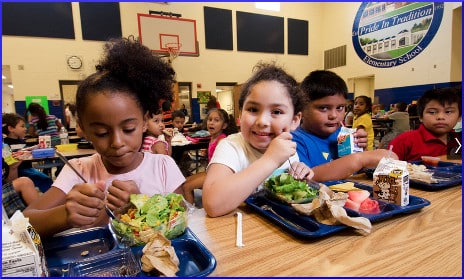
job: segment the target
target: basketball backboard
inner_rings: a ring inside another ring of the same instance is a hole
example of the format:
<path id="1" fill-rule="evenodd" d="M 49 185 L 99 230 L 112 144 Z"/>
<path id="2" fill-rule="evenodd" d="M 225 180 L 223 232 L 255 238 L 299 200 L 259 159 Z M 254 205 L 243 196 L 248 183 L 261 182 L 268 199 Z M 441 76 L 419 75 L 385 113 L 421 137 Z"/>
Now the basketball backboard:
<path id="1" fill-rule="evenodd" d="M 196 22 L 195 20 L 179 18 L 168 16 L 163 16 L 144 14 L 138 14 L 139 35 L 140 43 L 148 47 L 155 53 L 169 55 L 169 47 L 177 44 L 180 47 L 178 55 L 181 56 L 199 56 L 199 53 L 197 45 Z"/>

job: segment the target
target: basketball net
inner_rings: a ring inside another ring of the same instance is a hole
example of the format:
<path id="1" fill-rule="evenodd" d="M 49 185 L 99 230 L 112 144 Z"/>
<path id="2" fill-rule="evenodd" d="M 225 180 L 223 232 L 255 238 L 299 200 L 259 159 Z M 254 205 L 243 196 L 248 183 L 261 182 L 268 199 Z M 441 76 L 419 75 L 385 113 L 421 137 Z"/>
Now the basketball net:
<path id="1" fill-rule="evenodd" d="M 180 50 L 182 44 L 180 43 L 169 43 L 165 45 L 169 54 L 169 63 L 172 63 L 174 59 L 178 57 Z"/>

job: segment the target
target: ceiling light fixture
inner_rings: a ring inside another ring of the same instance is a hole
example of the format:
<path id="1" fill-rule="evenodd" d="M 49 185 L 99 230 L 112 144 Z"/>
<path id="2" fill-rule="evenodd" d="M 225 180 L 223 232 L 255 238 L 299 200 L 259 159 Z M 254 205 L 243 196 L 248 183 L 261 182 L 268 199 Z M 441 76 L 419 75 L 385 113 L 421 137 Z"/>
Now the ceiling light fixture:
<path id="1" fill-rule="evenodd" d="M 255 7 L 259 9 L 274 11 L 280 12 L 280 2 L 255 2 Z"/>

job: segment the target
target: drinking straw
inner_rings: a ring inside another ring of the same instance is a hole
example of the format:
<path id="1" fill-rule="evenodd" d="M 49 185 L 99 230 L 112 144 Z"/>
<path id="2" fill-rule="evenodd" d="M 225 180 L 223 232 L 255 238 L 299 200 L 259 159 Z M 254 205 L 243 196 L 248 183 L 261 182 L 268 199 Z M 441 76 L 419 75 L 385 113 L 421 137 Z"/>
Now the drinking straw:
<path id="1" fill-rule="evenodd" d="M 75 172 L 75 174 L 77 174 L 83 181 L 83 182 L 87 183 L 87 180 L 79 173 L 65 157 L 65 156 L 58 151 L 55 151 L 59 158 Z"/>
<path id="2" fill-rule="evenodd" d="M 392 153 L 393 145 L 390 145 L 389 151 L 387 157 L 387 159 L 390 159 Z"/>
<path id="3" fill-rule="evenodd" d="M 236 213 L 237 219 L 237 223 L 236 240 L 236 246 L 239 247 L 243 247 L 244 245 L 242 241 L 242 214 L 239 212 Z"/>

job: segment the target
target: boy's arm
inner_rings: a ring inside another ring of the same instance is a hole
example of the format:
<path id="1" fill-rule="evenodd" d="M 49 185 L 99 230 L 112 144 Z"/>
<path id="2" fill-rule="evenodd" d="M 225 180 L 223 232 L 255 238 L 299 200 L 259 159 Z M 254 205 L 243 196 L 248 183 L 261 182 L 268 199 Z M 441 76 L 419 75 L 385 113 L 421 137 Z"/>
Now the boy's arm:
<path id="1" fill-rule="evenodd" d="M 382 149 L 376 149 L 378 150 L 367 151 L 351 154 L 321 165 L 312 168 L 314 172 L 313 180 L 321 182 L 324 181 L 344 179 L 348 178 L 350 176 L 357 171 L 363 168 L 376 167 L 381 159 L 382 158 L 387 156 L 390 150 Z M 392 152 L 391 157 L 394 159 L 398 159 L 397 155 Z"/>
<path id="2" fill-rule="evenodd" d="M 18 172 L 18 168 L 22 161 L 20 161 L 8 166 L 9 170 L 8 175 L 6 179 L 7 182 L 11 182 L 15 179 L 19 177 Z"/>

